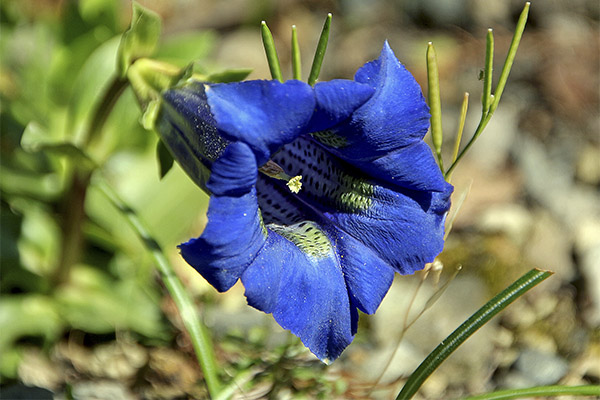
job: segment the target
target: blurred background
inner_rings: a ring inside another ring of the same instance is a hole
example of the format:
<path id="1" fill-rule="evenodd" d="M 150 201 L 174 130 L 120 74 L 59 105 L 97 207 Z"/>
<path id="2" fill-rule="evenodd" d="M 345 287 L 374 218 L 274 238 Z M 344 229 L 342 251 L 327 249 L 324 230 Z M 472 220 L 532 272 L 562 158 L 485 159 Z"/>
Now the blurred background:
<path id="1" fill-rule="evenodd" d="M 599 384 L 600 376 L 600 235 L 599 4 L 597 0 L 535 1 L 504 96 L 489 126 L 453 175 L 455 206 L 466 194 L 440 259 L 444 266 L 441 275 L 398 277 L 376 315 L 362 317 L 355 341 L 332 366 L 324 366 L 268 316 L 246 306 L 241 283 L 225 294 L 219 294 L 179 258 L 175 245 L 202 232 L 208 199 L 176 166 L 160 181 L 155 153 L 157 137 L 139 125 L 140 111 L 130 90 L 124 91 L 100 135 L 89 144 L 90 155 L 125 200 L 146 221 L 196 301 L 199 313 L 211 330 L 224 381 L 247 371 L 238 383 L 237 398 L 394 398 L 404 380 L 436 345 L 487 300 L 533 266 L 556 273 L 485 326 L 443 364 L 422 387 L 420 399 L 454 398 L 498 389 L 553 384 Z M 92 185 L 82 181 L 73 162 L 73 147 L 89 129 L 93 109 L 113 74 L 119 37 L 129 24 L 132 6 L 125 0 L 4 0 L 0 7 L 0 167 L 1 213 L 0 352 L 1 398 L 178 399 L 206 397 L 200 370 L 174 304 L 166 292 L 143 245 L 119 213 Z M 426 89 L 425 46 L 431 40 L 438 51 L 447 160 L 450 156 L 464 92 L 470 92 L 470 108 L 464 135 L 468 139 L 479 120 L 486 31 L 494 28 L 496 50 L 495 71 L 498 76 L 524 1 L 450 0 L 227 0 L 140 0 L 163 17 L 163 39 L 156 57 L 183 66 L 195 59 L 199 68 L 211 73 L 230 68 L 253 68 L 250 79 L 270 79 L 260 39 L 260 21 L 265 19 L 273 32 L 284 71 L 290 71 L 290 25 L 297 25 L 306 80 L 325 15 L 333 12 L 332 32 L 320 79 L 350 78 L 362 64 L 377 57 L 386 38 L 396 54 Z M 460 271 L 432 307 L 427 301 L 461 267 Z M 426 307 L 426 311 L 398 342 L 404 326 Z"/>

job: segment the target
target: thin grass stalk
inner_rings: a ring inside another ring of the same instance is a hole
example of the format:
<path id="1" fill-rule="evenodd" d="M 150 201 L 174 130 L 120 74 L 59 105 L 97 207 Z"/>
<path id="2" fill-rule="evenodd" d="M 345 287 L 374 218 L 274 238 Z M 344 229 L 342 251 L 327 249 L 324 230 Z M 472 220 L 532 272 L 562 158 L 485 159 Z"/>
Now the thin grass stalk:
<path id="1" fill-rule="evenodd" d="M 425 381 L 439 366 L 449 355 L 474 333 L 493 317 L 506 307 L 525 293 L 547 278 L 552 275 L 552 272 L 536 269 L 532 269 L 488 302 L 462 324 L 436 347 L 418 367 L 411 375 L 396 398 L 398 400 L 411 399 Z"/>
<path id="2" fill-rule="evenodd" d="M 218 371 L 211 340 L 208 331 L 204 325 L 199 321 L 195 305 L 177 276 L 156 240 L 152 237 L 146 225 L 128 205 L 123 201 L 106 181 L 96 176 L 95 185 L 122 214 L 140 238 L 153 258 L 162 280 L 177 306 L 185 328 L 188 333 L 203 372 L 208 391 L 211 398 L 216 398 L 219 393 L 221 386 L 218 376 Z"/>
<path id="3" fill-rule="evenodd" d="M 526 388 L 504 390 L 468 397 L 464 400 L 503 400 L 518 399 L 538 397 L 551 397 L 568 395 L 571 396 L 593 396 L 600 397 L 600 385 L 562 386 L 564 385 L 552 385 L 550 386 L 542 386 Z"/>

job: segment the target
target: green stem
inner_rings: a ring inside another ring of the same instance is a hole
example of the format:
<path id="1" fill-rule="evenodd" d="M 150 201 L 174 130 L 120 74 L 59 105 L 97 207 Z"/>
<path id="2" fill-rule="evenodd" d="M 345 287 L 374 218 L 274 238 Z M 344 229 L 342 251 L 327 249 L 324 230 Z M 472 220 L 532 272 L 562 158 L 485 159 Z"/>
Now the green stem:
<path id="1" fill-rule="evenodd" d="M 180 313 L 184 326 L 189 334 L 197 357 L 203 371 L 207 387 L 211 398 L 216 398 L 219 393 L 221 386 L 212 345 L 207 328 L 197 319 L 196 307 L 155 239 L 149 234 L 149 230 L 143 221 L 137 216 L 135 212 L 123 202 L 112 188 L 102 179 L 98 179 L 95 183 L 100 190 L 123 215 L 141 239 L 153 258 L 163 281 L 168 291 L 172 297 Z"/>
<path id="2" fill-rule="evenodd" d="M 123 92 L 127 87 L 129 83 L 127 79 L 115 76 L 108 87 L 101 101 L 98 105 L 85 135 L 84 142 L 81 146 L 84 149 L 99 135 L 105 123 L 113 109 L 117 101 Z"/>
<path id="3" fill-rule="evenodd" d="M 85 211 L 84 207 L 87 190 L 90 182 L 91 172 L 88 165 L 82 165 L 75 163 L 71 163 L 73 171 L 72 170 L 71 186 L 67 189 L 62 208 L 62 221 L 63 239 L 58 267 L 51 278 L 54 288 L 69 279 L 71 267 L 80 261 L 84 242 L 82 231 L 82 226 L 85 219 Z M 127 80 L 115 76 L 109 85 L 100 101 L 97 105 L 88 125 L 81 146 L 83 151 L 102 130 L 106 121 L 118 99 L 128 84 Z"/>
<path id="4" fill-rule="evenodd" d="M 493 317 L 510 304 L 529 290 L 550 276 L 552 272 L 536 269 L 532 269 L 484 305 L 437 346 L 417 368 L 411 375 L 398 395 L 397 400 L 410 399 L 418 390 L 424 382 L 443 361 L 466 340 Z"/>
<path id="5" fill-rule="evenodd" d="M 569 386 L 556 385 L 552 386 L 543 386 L 527 388 L 503 390 L 469 397 L 464 400 L 501 400 L 518 399 L 534 397 L 550 397 L 566 395 L 577 396 L 600 396 L 600 385 Z"/>
<path id="6" fill-rule="evenodd" d="M 448 178 L 458 163 L 470 148 L 483 131 L 489 122 L 493 114 L 497 108 L 507 82 L 526 24 L 530 6 L 530 2 L 527 2 L 519 18 L 509 49 L 494 95 L 490 95 L 491 103 L 487 112 L 483 111 L 481 120 L 474 134 L 465 147 L 459 154 L 445 174 L 446 178 Z M 484 85 L 486 85 L 488 81 L 484 79 Z M 490 44 L 488 40 L 487 48 L 489 49 Z M 484 93 L 486 89 L 484 88 Z"/>

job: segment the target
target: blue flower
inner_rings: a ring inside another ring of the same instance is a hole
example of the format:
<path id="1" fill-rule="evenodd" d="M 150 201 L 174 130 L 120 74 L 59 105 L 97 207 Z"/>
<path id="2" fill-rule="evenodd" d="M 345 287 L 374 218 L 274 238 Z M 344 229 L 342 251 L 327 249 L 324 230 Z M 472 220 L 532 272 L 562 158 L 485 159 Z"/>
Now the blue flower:
<path id="1" fill-rule="evenodd" d="M 433 260 L 443 247 L 444 223 L 453 188 L 444 179 L 423 139 L 429 125 L 429 111 L 416 81 L 398 61 L 386 41 L 379 58 L 360 67 L 354 79 L 318 83 L 313 87 L 299 81 L 251 81 L 223 84 L 213 84 L 191 81 L 164 92 L 157 128 L 172 153 L 194 181 L 211 195 L 206 228 L 201 236 L 180 245 L 182 257 L 219 291 L 227 291 L 241 278 L 249 305 L 272 315 L 282 327 L 291 331 L 322 361 L 330 362 L 336 359 L 352 340 L 357 330 L 358 310 L 368 314 L 374 313 L 391 285 L 395 273 L 412 274 Z M 302 176 L 302 188 L 295 194 L 276 176 Z"/>

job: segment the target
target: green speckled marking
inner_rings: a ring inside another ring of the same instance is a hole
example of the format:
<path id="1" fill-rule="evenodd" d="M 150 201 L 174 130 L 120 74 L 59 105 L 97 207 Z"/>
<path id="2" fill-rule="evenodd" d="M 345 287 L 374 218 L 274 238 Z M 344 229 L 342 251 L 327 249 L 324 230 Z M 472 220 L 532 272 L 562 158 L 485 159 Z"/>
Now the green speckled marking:
<path id="1" fill-rule="evenodd" d="M 343 137 L 336 134 L 331 130 L 320 131 L 311 133 L 311 136 L 321 143 L 328 146 L 335 148 L 341 148 L 347 146 L 347 140 Z"/>
<path id="2" fill-rule="evenodd" d="M 337 201 L 340 207 L 341 208 L 352 212 L 363 211 L 371 207 L 373 200 L 374 186 L 363 179 L 353 177 L 343 173 L 340 177 L 341 184 L 339 188 L 335 191 L 333 196 Z"/>
<path id="3" fill-rule="evenodd" d="M 320 230 L 314 222 L 309 221 L 306 221 L 287 226 L 276 225 L 274 224 L 269 225 L 269 228 L 292 242 L 308 255 L 317 258 L 324 258 L 328 256 L 332 250 L 332 246 L 330 241 L 323 231 Z"/>

